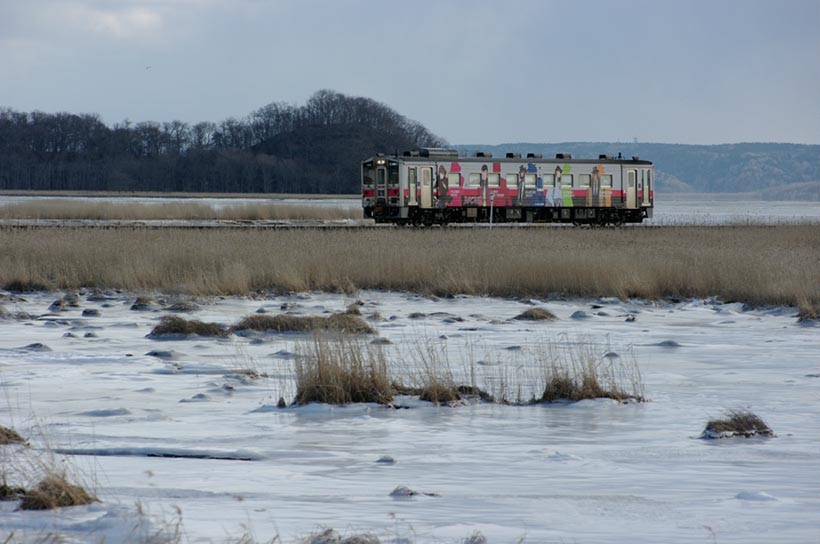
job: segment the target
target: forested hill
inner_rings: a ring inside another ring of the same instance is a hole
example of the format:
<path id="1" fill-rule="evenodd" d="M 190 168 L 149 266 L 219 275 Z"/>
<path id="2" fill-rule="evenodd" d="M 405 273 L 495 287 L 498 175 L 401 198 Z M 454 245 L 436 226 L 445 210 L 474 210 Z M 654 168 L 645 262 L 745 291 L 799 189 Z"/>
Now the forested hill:
<path id="1" fill-rule="evenodd" d="M 127 121 L 108 126 L 95 114 L 23 112 L 0 108 L 0 189 L 227 192 L 284 193 L 357 193 L 360 189 L 360 162 L 378 152 L 388 153 L 414 147 L 442 147 L 448 143 L 417 122 L 406 118 L 386 105 L 366 97 L 353 97 L 329 90 L 317 91 L 302 107 L 274 101 L 241 119 L 229 118 L 219 123 L 203 122 L 192 124 L 179 121 L 131 123 Z"/>
<path id="2" fill-rule="evenodd" d="M 0 190 L 79 190 L 262 193 L 359 193 L 360 160 L 379 152 L 389 153 L 417 147 L 443 147 L 448 143 L 417 122 L 410 120 L 384 104 L 365 97 L 353 97 L 329 90 L 320 90 L 301 106 L 274 101 L 240 119 L 230 118 L 219 123 L 151 122 L 105 124 L 96 114 L 24 112 L 0 108 Z M 658 192 L 741 192 L 768 199 L 820 199 L 820 146 L 770 143 L 747 143 L 707 146 L 697 145 L 574 142 L 554 144 L 455 145 L 465 155 L 481 149 L 502 157 L 507 152 L 536 152 L 548 157 L 567 151 L 577 157 L 596 157 L 600 154 L 638 156 L 656 163 Z"/>
<path id="3" fill-rule="evenodd" d="M 659 192 L 697 192 L 750 193 L 761 198 L 807 200 L 820 200 L 820 146 L 814 145 L 771 143 L 747 143 L 712 145 L 693 145 L 646 143 L 568 142 L 552 144 L 521 143 L 494 145 L 455 145 L 461 154 L 471 154 L 477 151 L 490 151 L 497 158 L 507 152 L 526 153 L 541 153 L 546 157 L 553 157 L 557 153 L 570 153 L 576 158 L 596 157 L 600 154 L 634 156 L 655 162 Z"/>

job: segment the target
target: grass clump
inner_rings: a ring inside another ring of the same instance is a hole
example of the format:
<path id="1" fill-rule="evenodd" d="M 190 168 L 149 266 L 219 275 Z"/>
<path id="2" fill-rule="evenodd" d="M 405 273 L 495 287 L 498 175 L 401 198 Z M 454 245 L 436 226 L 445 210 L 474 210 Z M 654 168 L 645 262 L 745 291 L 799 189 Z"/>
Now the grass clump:
<path id="1" fill-rule="evenodd" d="M 370 334 L 376 331 L 359 316 L 351 313 L 342 313 L 325 317 L 321 316 L 298 316 L 282 315 L 272 316 L 261 314 L 247 316 L 231 327 L 232 331 L 252 330 L 265 332 L 269 331 L 284 332 L 308 332 L 325 330 L 361 334 Z"/>
<path id="2" fill-rule="evenodd" d="M 188 336 L 192 335 L 216 337 L 226 337 L 230 332 L 224 327 L 217 323 L 208 323 L 196 320 L 187 320 L 178 316 L 163 316 L 160 322 L 151 332 L 147 337 L 159 337 L 167 335 L 183 335 Z"/>
<path id="3" fill-rule="evenodd" d="M 803 323 L 811 321 L 820 320 L 820 300 L 813 300 L 803 296 L 798 302 L 798 322 Z"/>
<path id="4" fill-rule="evenodd" d="M 388 405 L 394 397 L 385 354 L 380 348 L 357 340 L 351 340 L 315 335 L 312 340 L 299 347 L 295 368 L 296 390 L 295 404 L 301 405 L 313 402 L 332 404 L 344 404 L 370 402 Z"/>
<path id="5" fill-rule="evenodd" d="M 543 308 L 535 307 L 536 308 L 531 308 L 523 312 L 513 319 L 520 320 L 555 320 L 558 318 L 551 312 Z"/>
<path id="6" fill-rule="evenodd" d="M 70 483 L 65 474 L 52 472 L 39 482 L 36 487 L 25 492 L 22 496 L 22 500 L 19 509 L 24 510 L 45 510 L 69 506 L 86 505 L 96 501 L 96 497 L 80 486 Z"/>
<path id="7" fill-rule="evenodd" d="M 724 417 L 716 419 L 710 419 L 707 423 L 701 437 L 707 439 L 728 438 L 740 436 L 749 438 L 756 435 L 767 436 L 774 436 L 772 429 L 758 416 L 747 409 L 739 409 L 725 411 Z"/>
<path id="8" fill-rule="evenodd" d="M 607 398 L 622 402 L 633 400 L 641 402 L 645 400 L 642 379 L 635 359 L 624 357 L 615 359 L 607 357 L 593 344 L 585 342 L 579 342 L 561 347 L 554 344 L 548 344 L 535 354 L 543 373 L 543 389 L 539 398 L 534 398 L 534 402 L 578 401 L 588 399 Z"/>
<path id="9" fill-rule="evenodd" d="M 302 541 L 302 544 L 380 544 L 380 539 L 376 536 L 370 533 L 356 534 L 344 537 L 334 529 L 327 528 L 310 535 Z"/>
<path id="10" fill-rule="evenodd" d="M 23 496 L 26 492 L 25 488 L 19 487 L 9 486 L 4 473 L 0 482 L 0 501 L 10 501 L 17 500 Z"/>
<path id="11" fill-rule="evenodd" d="M 13 429 L 2 426 L 0 426 L 0 445 L 21 444 L 27 445 L 27 442 L 18 432 Z"/>
<path id="12" fill-rule="evenodd" d="M 456 402 L 461 400 L 462 396 L 457 386 L 436 380 L 432 380 L 423 386 L 419 393 L 419 399 L 437 404 L 447 404 Z"/>

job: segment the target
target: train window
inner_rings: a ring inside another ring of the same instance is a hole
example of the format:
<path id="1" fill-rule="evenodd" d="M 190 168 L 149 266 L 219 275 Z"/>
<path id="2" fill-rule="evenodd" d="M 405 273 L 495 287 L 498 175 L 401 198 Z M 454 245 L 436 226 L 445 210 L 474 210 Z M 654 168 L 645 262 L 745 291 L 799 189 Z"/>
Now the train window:
<path id="1" fill-rule="evenodd" d="M 572 187 L 573 185 L 573 175 L 571 174 L 565 174 L 561 176 L 561 183 L 562 187 Z"/>
<path id="2" fill-rule="evenodd" d="M 399 170 L 398 165 L 391 165 L 389 168 L 389 184 L 394 185 L 399 185 Z"/>
<path id="3" fill-rule="evenodd" d="M 580 174 L 579 177 L 579 181 L 580 187 L 589 187 L 590 183 L 591 175 L 587 174 Z"/>
<path id="4" fill-rule="evenodd" d="M 526 174 L 525 175 L 525 187 L 529 187 L 532 188 L 536 187 L 537 183 L 537 175 L 533 173 L 528 173 Z"/>
<path id="5" fill-rule="evenodd" d="M 372 185 L 374 182 L 375 173 L 372 160 L 363 164 L 363 179 L 362 181 L 364 185 Z"/>
<path id="6" fill-rule="evenodd" d="M 448 187 L 456 187 L 460 186 L 460 174 L 458 173 L 451 173 L 447 175 L 448 181 Z"/>
<path id="7" fill-rule="evenodd" d="M 610 174 L 604 174 L 600 176 L 601 187 L 612 187 L 612 175 Z"/>
<path id="8" fill-rule="evenodd" d="M 480 186 L 480 182 L 481 176 L 479 173 L 472 173 L 470 174 L 469 175 L 469 186 L 472 187 L 478 187 Z"/>
<path id="9" fill-rule="evenodd" d="M 542 178 L 543 180 L 543 186 L 546 187 L 554 187 L 555 182 L 555 178 L 554 174 L 544 174 Z"/>
<path id="10" fill-rule="evenodd" d="M 378 184 L 382 186 L 385 182 L 385 172 L 384 168 L 379 168 L 377 171 L 377 176 Z"/>
<path id="11" fill-rule="evenodd" d="M 519 182 L 519 177 L 517 173 L 509 173 L 506 175 L 506 179 L 507 187 L 511 188 L 513 187 L 517 187 Z"/>
<path id="12" fill-rule="evenodd" d="M 500 185 L 500 174 L 496 173 L 493 173 L 488 175 L 488 186 L 491 187 L 499 187 Z"/>

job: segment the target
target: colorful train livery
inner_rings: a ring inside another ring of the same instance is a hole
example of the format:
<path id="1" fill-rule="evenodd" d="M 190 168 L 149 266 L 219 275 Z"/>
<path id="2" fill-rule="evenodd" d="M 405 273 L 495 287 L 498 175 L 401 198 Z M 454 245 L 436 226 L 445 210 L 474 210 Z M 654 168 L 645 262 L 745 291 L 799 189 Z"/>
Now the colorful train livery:
<path id="1" fill-rule="evenodd" d="M 489 153 L 476 153 L 471 157 L 460 157 L 454 150 L 427 148 L 390 156 L 378 155 L 362 161 L 362 192 L 364 216 L 380 223 L 427 225 L 466 222 L 557 222 L 577 224 L 608 224 L 639 223 L 652 216 L 654 200 L 654 163 L 634 157 L 628 158 L 601 155 L 596 159 L 574 159 L 568 154 L 557 154 L 554 159 L 544 159 L 540 154 L 530 153 L 523 159 L 520 154 L 509 153 L 503 158 L 493 158 Z"/>

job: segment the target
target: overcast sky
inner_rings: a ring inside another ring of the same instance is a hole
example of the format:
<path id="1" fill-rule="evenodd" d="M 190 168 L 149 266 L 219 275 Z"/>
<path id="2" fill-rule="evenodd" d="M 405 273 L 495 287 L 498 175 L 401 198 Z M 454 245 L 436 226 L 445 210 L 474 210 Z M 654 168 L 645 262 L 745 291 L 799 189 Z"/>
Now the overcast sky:
<path id="1" fill-rule="evenodd" d="M 302 104 L 316 89 L 327 88 L 380 100 L 454 143 L 629 141 L 683 143 L 719 143 L 749 141 L 820 143 L 820 0 L 452 0 L 377 1 L 363 0 L 0 0 L 0 105 L 20 110 L 99 112 L 106 122 L 179 119 L 191 122 L 240 117 L 273 100 Z"/>

